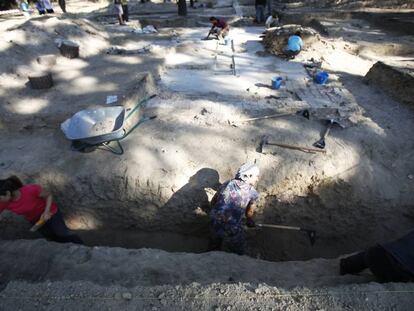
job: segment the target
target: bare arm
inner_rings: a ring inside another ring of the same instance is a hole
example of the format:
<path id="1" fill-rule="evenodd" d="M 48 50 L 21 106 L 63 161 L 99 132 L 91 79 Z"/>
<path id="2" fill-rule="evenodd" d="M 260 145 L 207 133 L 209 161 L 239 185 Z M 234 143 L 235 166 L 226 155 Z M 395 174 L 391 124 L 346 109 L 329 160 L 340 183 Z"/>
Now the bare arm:
<path id="1" fill-rule="evenodd" d="M 50 210 L 53 199 L 52 194 L 51 194 L 47 191 L 42 189 L 41 193 L 40 193 L 39 197 L 47 199 L 46 200 L 46 204 L 45 209 L 41 217 L 42 218 L 47 221 L 47 220 L 51 218 L 52 215 L 51 214 Z"/>
<path id="2" fill-rule="evenodd" d="M 216 205 L 218 199 L 219 193 L 219 191 L 217 191 L 211 200 L 210 205 L 211 209 L 212 208 Z"/>
<path id="3" fill-rule="evenodd" d="M 253 218 L 254 214 L 256 210 L 256 203 L 254 202 L 252 202 L 247 206 L 245 214 L 246 218 Z"/>

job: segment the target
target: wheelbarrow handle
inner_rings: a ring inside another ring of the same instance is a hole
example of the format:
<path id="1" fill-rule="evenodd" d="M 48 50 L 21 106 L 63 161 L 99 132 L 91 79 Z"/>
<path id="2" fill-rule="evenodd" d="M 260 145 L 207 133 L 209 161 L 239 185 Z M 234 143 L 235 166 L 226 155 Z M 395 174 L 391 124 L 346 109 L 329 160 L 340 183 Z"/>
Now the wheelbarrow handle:
<path id="1" fill-rule="evenodd" d="M 157 94 L 154 94 L 150 96 L 145 98 L 139 102 L 137 104 L 129 113 L 125 119 L 126 121 L 130 116 L 131 118 L 132 114 L 136 112 L 138 108 L 142 106 L 144 103 L 153 98 L 157 96 Z"/>

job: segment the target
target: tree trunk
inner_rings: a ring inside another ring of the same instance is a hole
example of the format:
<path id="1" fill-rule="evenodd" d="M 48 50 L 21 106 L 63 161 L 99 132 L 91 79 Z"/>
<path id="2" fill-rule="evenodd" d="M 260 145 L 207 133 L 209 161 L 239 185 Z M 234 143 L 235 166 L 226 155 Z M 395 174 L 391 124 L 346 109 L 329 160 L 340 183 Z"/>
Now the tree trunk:
<path id="1" fill-rule="evenodd" d="M 179 0 L 178 3 L 178 15 L 183 16 L 187 16 L 187 7 L 186 0 Z"/>

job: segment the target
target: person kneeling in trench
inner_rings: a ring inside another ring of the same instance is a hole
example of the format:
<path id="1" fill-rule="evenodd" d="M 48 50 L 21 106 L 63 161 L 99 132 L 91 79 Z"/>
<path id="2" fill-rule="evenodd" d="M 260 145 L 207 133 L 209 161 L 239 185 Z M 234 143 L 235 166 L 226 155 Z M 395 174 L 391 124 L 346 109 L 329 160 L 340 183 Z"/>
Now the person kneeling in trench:
<path id="1" fill-rule="evenodd" d="M 46 191 L 38 184 L 32 184 L 24 185 L 17 176 L 12 176 L 6 179 L 0 180 L 0 213 L 7 209 L 16 214 L 24 216 L 34 226 L 33 228 L 39 227 L 38 230 L 44 237 L 53 241 L 63 243 L 70 242 L 80 244 L 84 243 L 78 236 L 68 229 L 64 222 L 63 217 L 56 204 L 53 202 L 52 195 Z"/>
<path id="2" fill-rule="evenodd" d="M 397 240 L 384 244 L 379 244 L 364 251 L 340 260 L 340 275 L 351 274 L 356 274 L 368 268 L 369 268 L 378 279 L 383 282 L 414 282 L 414 230 L 411 230 L 408 234 Z"/>
<path id="3" fill-rule="evenodd" d="M 255 203 L 259 197 L 258 193 L 254 188 L 258 181 L 259 177 L 259 168 L 254 164 L 246 163 L 240 167 L 234 179 L 226 182 L 221 186 L 214 196 L 211 202 L 212 209 L 210 213 L 211 227 L 212 234 L 210 241 L 209 250 L 227 250 L 242 255 L 244 254 L 245 238 L 244 231 L 242 225 L 243 213 L 246 217 L 246 225 L 253 228 L 255 225 L 252 218 L 255 210 Z"/>

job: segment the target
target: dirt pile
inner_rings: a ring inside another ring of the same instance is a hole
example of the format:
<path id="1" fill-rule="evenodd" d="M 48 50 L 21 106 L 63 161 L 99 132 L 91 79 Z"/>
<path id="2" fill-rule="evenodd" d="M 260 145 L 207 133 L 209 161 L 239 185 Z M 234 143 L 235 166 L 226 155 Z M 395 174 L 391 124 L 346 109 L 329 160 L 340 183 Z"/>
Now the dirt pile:
<path id="1" fill-rule="evenodd" d="M 369 71 L 366 75 L 364 81 L 369 84 L 374 85 L 380 88 L 384 91 L 392 95 L 393 97 L 402 102 L 410 105 L 414 108 L 414 67 L 407 67 L 409 66 L 400 67 L 391 65 L 381 62 L 377 62 Z"/>
<path id="2" fill-rule="evenodd" d="M 53 53 L 59 54 L 57 47 L 57 40 L 69 40 L 77 43 L 81 46 L 80 51 L 80 57 L 88 57 L 96 54 L 108 46 L 108 34 L 99 26 L 85 19 L 73 19 L 47 16 L 45 17 L 33 18 L 19 26 L 8 29 L 0 40 L 0 45 L 4 48 L 5 56 L 8 59 L 7 66 L 4 71 L 9 72 L 15 67 L 19 65 L 29 65 L 30 61 L 43 54 Z"/>
<path id="3" fill-rule="evenodd" d="M 414 284 L 380 284 L 376 283 L 358 284 L 373 281 L 372 276 L 368 273 L 358 276 L 338 276 L 338 260 L 317 259 L 305 262 L 291 262 L 275 263 L 257 260 L 244 256 L 215 252 L 196 255 L 183 253 L 173 254 L 158 250 L 145 249 L 131 250 L 116 248 L 92 248 L 75 245 L 64 245 L 37 240 L 38 241 L 25 241 L 0 242 L 2 253 L 0 260 L 0 298 L 2 302 L 2 310 L 30 309 L 34 306 L 43 310 L 69 309 L 86 310 L 120 309 L 129 310 L 270 310 L 278 309 L 289 310 L 409 310 L 413 302 Z"/>
<path id="4" fill-rule="evenodd" d="M 8 284 L 0 294 L 3 303 L 2 310 L 7 311 L 40 309 L 45 310 L 91 310 L 95 311 L 108 310 L 149 310 L 153 311 L 164 310 L 180 311 L 185 310 L 211 310 L 215 311 L 224 310 L 261 310 L 265 311 L 280 310 L 292 311 L 301 310 L 358 310 L 362 311 L 381 310 L 387 310 L 410 311 L 413 301 L 412 296 L 413 286 L 409 284 L 392 283 L 388 284 L 373 283 L 317 288 L 319 289 L 297 287 L 291 290 L 286 290 L 260 283 L 215 283 L 204 285 L 195 282 L 187 285 L 141 286 L 126 288 L 118 285 L 102 286 L 92 282 L 76 281 L 30 283 L 22 281 L 15 281 Z"/>
<path id="5" fill-rule="evenodd" d="M 302 27 L 301 25 L 283 25 L 285 26 L 272 28 L 267 31 L 263 39 L 263 43 L 267 50 L 271 53 L 277 55 L 283 54 L 283 49 L 287 46 L 288 38 L 293 35 L 298 31 L 300 31 L 302 36 L 303 41 L 306 46 L 309 47 L 316 43 L 320 41 L 320 37 L 318 33 L 314 29 L 306 27 Z"/>
<path id="6" fill-rule="evenodd" d="M 259 260 L 246 256 L 241 256 L 220 252 L 209 252 L 201 254 L 185 253 L 169 253 L 161 250 L 151 249 L 132 249 L 97 247 L 89 247 L 71 244 L 61 244 L 49 242 L 42 240 L 17 240 L 15 241 L 0 241 L 0 248 L 2 252 L 0 259 L 0 286 L 17 279 L 32 282 L 55 281 L 88 281 L 103 285 L 119 285 L 127 287 L 136 286 L 152 286 L 170 284 L 188 284 L 192 282 L 207 284 L 218 282 L 264 282 L 270 285 L 286 288 L 291 288 L 297 286 L 316 287 L 329 286 L 374 280 L 372 275 L 352 276 L 341 277 L 338 273 L 338 259 L 316 259 L 304 262 L 283 262 L 279 263 Z M 301 277 L 297 278 L 296 271 L 301 271 Z"/>

